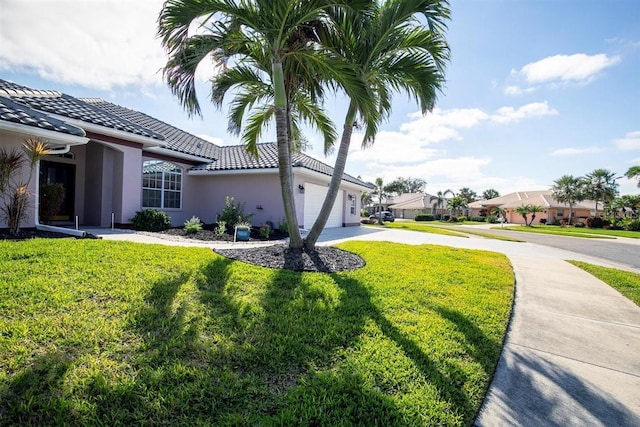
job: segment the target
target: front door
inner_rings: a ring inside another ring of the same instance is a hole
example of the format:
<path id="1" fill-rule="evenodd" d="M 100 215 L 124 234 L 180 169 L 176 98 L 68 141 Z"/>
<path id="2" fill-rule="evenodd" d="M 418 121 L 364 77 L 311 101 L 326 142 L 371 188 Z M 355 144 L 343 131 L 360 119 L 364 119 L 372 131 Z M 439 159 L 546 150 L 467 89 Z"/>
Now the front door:
<path id="1" fill-rule="evenodd" d="M 74 214 L 75 186 L 75 165 L 65 163 L 61 163 L 49 161 L 41 161 L 40 166 L 40 185 L 59 183 L 64 187 L 64 196 L 61 207 L 56 215 L 51 220 L 68 221 L 72 219 Z"/>

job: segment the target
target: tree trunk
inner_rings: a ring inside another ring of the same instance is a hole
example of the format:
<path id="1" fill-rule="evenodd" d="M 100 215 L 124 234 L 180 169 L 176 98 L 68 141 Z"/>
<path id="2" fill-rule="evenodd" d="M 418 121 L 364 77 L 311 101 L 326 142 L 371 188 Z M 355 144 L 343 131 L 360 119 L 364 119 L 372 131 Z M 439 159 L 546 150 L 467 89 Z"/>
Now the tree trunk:
<path id="1" fill-rule="evenodd" d="M 275 109 L 278 155 L 278 163 L 280 183 L 285 214 L 289 235 L 289 247 L 296 249 L 302 248 L 303 244 L 297 220 L 293 187 L 293 178 L 291 160 L 291 149 L 288 136 L 287 115 L 286 116 L 287 104 L 282 63 L 278 62 L 272 63 L 273 75 L 273 80 L 275 99 Z"/>
<path id="2" fill-rule="evenodd" d="M 317 241 L 326 224 L 338 194 L 345 167 L 352 134 L 356 111 L 352 103 L 349 108 L 343 129 L 340 145 L 328 191 L 318 216 L 315 221 L 308 235 L 304 240 L 304 245 L 305 249 L 310 250 L 314 248 Z"/>

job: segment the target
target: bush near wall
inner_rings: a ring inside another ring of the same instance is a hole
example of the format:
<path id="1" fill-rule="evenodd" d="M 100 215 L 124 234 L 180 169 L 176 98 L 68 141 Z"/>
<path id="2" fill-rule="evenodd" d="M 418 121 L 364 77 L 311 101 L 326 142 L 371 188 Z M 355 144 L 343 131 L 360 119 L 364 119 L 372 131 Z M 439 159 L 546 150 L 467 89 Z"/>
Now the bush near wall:
<path id="1" fill-rule="evenodd" d="M 485 222 L 487 221 L 487 217 L 479 216 L 475 216 L 477 217 L 471 217 L 471 219 L 469 220 L 476 222 Z"/>
<path id="2" fill-rule="evenodd" d="M 416 214 L 414 220 L 417 221 L 434 221 L 435 219 L 434 215 L 430 214 Z"/>

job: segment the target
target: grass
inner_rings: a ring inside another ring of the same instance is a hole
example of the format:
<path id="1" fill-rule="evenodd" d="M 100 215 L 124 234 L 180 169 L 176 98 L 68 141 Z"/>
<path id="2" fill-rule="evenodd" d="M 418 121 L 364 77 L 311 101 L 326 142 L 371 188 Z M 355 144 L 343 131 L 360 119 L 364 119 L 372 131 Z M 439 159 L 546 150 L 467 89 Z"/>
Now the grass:
<path id="1" fill-rule="evenodd" d="M 504 229 L 512 231 L 516 231 L 558 235 L 587 238 L 600 238 L 611 239 L 617 237 L 640 238 L 640 232 L 621 230 L 597 229 L 591 228 L 564 227 L 549 225 L 521 226 L 505 226 Z M 500 227 L 495 227 L 493 228 L 497 229 Z"/>
<path id="2" fill-rule="evenodd" d="M 257 267 L 224 258 L 206 249 L 148 245 L 98 240 L 38 239 L 20 242 L 0 242 L 0 424 L 7 425 L 449 425 L 471 425 L 487 389 L 499 356 L 511 308 L 514 278 L 508 259 L 500 254 L 427 245 L 413 246 L 389 243 L 347 242 L 339 247 L 361 254 L 368 264 L 360 270 L 336 274 L 301 273 Z"/>
<path id="3" fill-rule="evenodd" d="M 614 288 L 637 305 L 640 306 L 640 274 L 616 269 L 599 266 L 579 261 L 569 260 L 571 264 L 575 265 L 596 277 Z"/>
<path id="4" fill-rule="evenodd" d="M 387 228 L 402 229 L 437 234 L 468 238 L 468 235 L 476 235 L 482 237 L 505 241 L 524 242 L 523 240 L 519 240 L 511 237 L 478 231 L 470 230 L 467 228 L 454 229 L 456 223 L 452 223 L 453 226 L 449 227 L 449 225 L 433 223 L 400 221 L 401 222 L 385 222 L 383 226 Z M 476 221 L 472 224 L 478 224 Z"/>
<path id="5" fill-rule="evenodd" d="M 387 228 L 399 229 L 445 235 L 467 238 L 469 237 L 462 232 L 454 231 L 441 227 L 435 226 L 422 222 L 415 222 L 401 221 L 391 222 L 387 221 L 381 226 L 376 224 L 372 226 Z"/>

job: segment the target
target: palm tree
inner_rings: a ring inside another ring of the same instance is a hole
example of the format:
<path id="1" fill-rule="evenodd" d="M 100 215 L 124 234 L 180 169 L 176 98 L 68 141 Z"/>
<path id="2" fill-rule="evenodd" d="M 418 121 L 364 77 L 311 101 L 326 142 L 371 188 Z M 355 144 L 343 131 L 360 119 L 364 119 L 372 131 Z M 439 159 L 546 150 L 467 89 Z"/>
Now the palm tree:
<path id="1" fill-rule="evenodd" d="M 585 198 L 593 200 L 596 202 L 595 209 L 595 216 L 598 217 L 598 204 L 600 200 L 605 204 L 614 199 L 618 193 L 618 184 L 615 180 L 615 173 L 608 170 L 599 168 L 593 171 L 585 176 L 582 180 L 583 190 L 585 194 Z"/>
<path id="2" fill-rule="evenodd" d="M 630 179 L 637 178 L 638 181 L 637 186 L 640 187 L 640 165 L 636 166 L 633 166 L 629 168 L 625 174 L 626 177 Z"/>
<path id="3" fill-rule="evenodd" d="M 462 210 L 463 209 L 467 207 L 468 203 L 466 198 L 460 195 L 455 195 L 455 196 L 447 200 L 447 205 L 450 209 L 452 217 L 454 213 L 459 214 Z"/>
<path id="4" fill-rule="evenodd" d="M 434 200 L 437 201 L 433 204 L 433 208 L 437 214 L 438 209 L 440 209 L 440 215 L 441 215 L 447 199 L 446 197 L 448 194 L 453 195 L 454 193 L 449 189 L 448 189 L 444 191 L 438 191 L 435 196 L 431 196 L 429 202 L 431 204 Z"/>
<path id="5" fill-rule="evenodd" d="M 582 190 L 581 182 L 581 178 L 570 175 L 564 175 L 555 181 L 551 189 L 552 193 L 552 198 L 559 203 L 565 203 L 569 205 L 569 225 L 572 225 L 573 207 L 576 203 L 585 199 L 585 196 Z"/>
<path id="6" fill-rule="evenodd" d="M 438 93 L 444 84 L 444 67 L 449 58 L 449 49 L 443 35 L 445 27 L 444 23 L 449 17 L 448 1 L 444 0 L 388 0 L 381 2 L 373 1 L 369 10 L 365 13 L 341 9 L 334 21 L 339 23 L 334 30 L 321 34 L 324 46 L 356 68 L 356 72 L 366 89 L 360 93 L 343 88 L 350 100 L 344 122 L 342 135 L 328 192 L 318 216 L 305 240 L 305 247 L 313 246 L 325 225 L 337 196 L 345 166 L 354 126 L 361 121 L 364 131 L 362 146 L 367 147 L 374 143 L 379 124 L 388 117 L 392 108 L 392 92 L 404 92 L 416 100 L 423 114 L 432 110 Z"/>
<path id="7" fill-rule="evenodd" d="M 264 125 L 275 117 L 277 139 L 279 174 L 284 210 L 292 248 L 301 248 L 303 244 L 298 225 L 294 200 L 291 155 L 291 150 L 300 146 L 301 136 L 297 118 L 309 121 L 322 132 L 325 140 L 325 149 L 329 150 L 336 137 L 332 124 L 317 106 L 317 102 L 323 98 L 324 75 L 336 75 L 341 85 L 350 90 L 352 85 L 362 85 L 350 71 L 351 67 L 320 49 L 317 35 L 327 23 L 329 11 L 345 5 L 356 8 L 368 5 L 370 1 L 346 1 L 310 0 L 303 2 L 288 0 L 260 0 L 237 2 L 222 0 L 170 0 L 165 3 L 158 19 L 158 33 L 170 56 L 163 70 L 167 84 L 189 114 L 201 114 L 195 88 L 195 74 L 197 66 L 206 59 L 213 58 L 220 67 L 220 73 L 212 77 L 212 101 L 219 106 L 230 89 L 240 87 L 231 106 L 229 130 L 239 134 L 246 110 L 254 109 L 242 138 L 250 152 L 257 154 L 256 144 Z M 207 34 L 190 34 L 190 28 L 196 23 Z"/>
<path id="8" fill-rule="evenodd" d="M 533 225 L 533 223 L 536 217 L 536 213 L 542 212 L 544 211 L 543 207 L 536 205 L 530 205 L 529 208 L 529 213 L 533 214 L 532 215 L 529 225 Z"/>
<path id="9" fill-rule="evenodd" d="M 502 227 L 504 223 L 505 223 L 507 219 L 506 216 L 507 210 L 504 208 L 500 206 L 496 206 L 491 210 L 491 214 L 496 216 L 501 219 L 500 221 Z"/>
<path id="10" fill-rule="evenodd" d="M 382 214 L 383 208 L 382 202 L 384 194 L 383 189 L 384 184 L 383 182 L 383 178 L 379 177 L 375 179 L 375 184 L 377 188 L 377 192 L 379 204 L 379 224 L 383 224 L 383 218 Z"/>
<path id="11" fill-rule="evenodd" d="M 530 206 L 528 205 L 521 205 L 515 209 L 516 212 L 520 214 L 523 218 L 525 222 L 525 226 L 529 225 L 528 224 L 528 219 L 527 214 L 528 216 Z"/>

